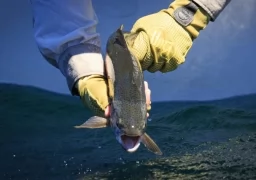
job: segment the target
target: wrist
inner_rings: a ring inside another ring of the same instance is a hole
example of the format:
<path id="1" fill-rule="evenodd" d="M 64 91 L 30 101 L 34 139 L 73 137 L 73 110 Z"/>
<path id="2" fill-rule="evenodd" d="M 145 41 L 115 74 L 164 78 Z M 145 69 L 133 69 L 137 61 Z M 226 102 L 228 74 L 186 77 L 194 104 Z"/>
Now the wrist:
<path id="1" fill-rule="evenodd" d="M 175 0 L 174 2 L 170 4 L 169 8 L 163 11 L 171 15 L 175 20 L 178 24 L 179 24 L 189 33 L 193 40 L 198 37 L 200 31 L 204 29 L 207 25 L 209 22 L 211 18 L 209 14 L 202 8 L 192 1 L 190 0 Z"/>
<path id="2" fill-rule="evenodd" d="M 77 89 L 75 85 L 78 80 L 83 77 L 89 76 L 94 74 L 99 75 L 104 75 L 104 67 L 103 58 L 101 54 L 101 50 L 99 47 L 92 44 L 81 44 L 75 46 L 69 47 L 66 51 L 61 54 L 58 60 L 58 65 L 60 70 L 65 77 L 70 91 L 73 95 L 78 95 Z"/>
<path id="3" fill-rule="evenodd" d="M 211 21 L 215 21 L 219 15 L 231 1 L 232 0 L 191 0 L 194 2 L 199 6 L 204 9 L 211 18 Z"/>

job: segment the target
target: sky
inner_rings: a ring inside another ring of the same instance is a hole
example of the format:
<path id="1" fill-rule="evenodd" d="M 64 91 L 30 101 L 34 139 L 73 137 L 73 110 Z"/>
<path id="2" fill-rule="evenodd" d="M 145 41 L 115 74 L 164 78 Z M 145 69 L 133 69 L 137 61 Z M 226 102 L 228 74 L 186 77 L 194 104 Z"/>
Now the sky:
<path id="1" fill-rule="evenodd" d="M 201 31 L 199 37 L 194 41 L 193 45 L 186 58 L 186 62 L 175 71 L 163 74 L 161 73 L 151 73 L 145 72 L 145 79 L 149 84 L 149 88 L 151 89 L 152 101 L 187 100 L 205 100 L 218 99 L 236 95 L 256 93 L 256 59 L 254 53 L 256 50 L 256 36 L 255 32 L 256 24 L 256 0 L 246 0 L 246 4 L 239 0 L 232 0 L 215 22 L 209 24 L 205 30 Z M 32 14 L 31 7 L 28 0 L 0 0 L 0 7 L 0 83 L 5 82 L 26 85 L 30 85 L 52 91 L 70 95 L 65 79 L 58 69 L 52 66 L 46 61 L 42 57 L 38 50 L 34 40 L 32 26 Z M 107 37 L 123 23 L 125 30 L 130 30 L 133 24 L 138 18 L 158 11 L 169 6 L 170 0 L 131 0 L 127 1 L 105 0 L 93 0 L 93 5 L 99 19 L 98 31 L 101 35 L 102 45 L 102 49 L 105 49 Z"/>

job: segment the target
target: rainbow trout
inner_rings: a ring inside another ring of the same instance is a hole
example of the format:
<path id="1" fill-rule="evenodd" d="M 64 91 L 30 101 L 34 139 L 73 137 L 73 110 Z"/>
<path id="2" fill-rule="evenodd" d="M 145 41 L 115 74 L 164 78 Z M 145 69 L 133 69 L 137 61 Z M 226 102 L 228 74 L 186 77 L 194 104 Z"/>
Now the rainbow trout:
<path id="1" fill-rule="evenodd" d="M 86 122 L 79 126 L 74 126 L 77 128 L 98 128 L 111 127 L 113 130 L 117 140 L 127 152 L 135 152 L 139 147 L 141 142 L 145 145 L 148 150 L 158 155 L 162 155 L 162 152 L 153 140 L 149 136 L 146 132 L 147 118 L 147 110 L 144 80 L 144 76 L 139 63 L 128 49 L 121 27 L 109 37 L 107 44 L 107 54 L 105 64 L 106 73 L 108 80 L 109 89 L 109 93 L 111 98 L 110 101 L 110 118 L 105 118 L 97 116 L 89 118 Z"/>

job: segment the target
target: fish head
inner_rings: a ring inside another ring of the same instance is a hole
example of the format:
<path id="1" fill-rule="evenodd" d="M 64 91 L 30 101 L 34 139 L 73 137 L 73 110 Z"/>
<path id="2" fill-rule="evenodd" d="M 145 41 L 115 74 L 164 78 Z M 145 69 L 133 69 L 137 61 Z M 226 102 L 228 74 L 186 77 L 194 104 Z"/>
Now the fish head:
<path id="1" fill-rule="evenodd" d="M 123 148 L 125 150 L 128 152 L 134 152 L 138 149 L 140 145 L 141 139 L 146 130 L 147 115 L 146 106 L 144 103 L 138 104 L 129 105 L 128 106 L 126 102 L 116 102 L 117 107 L 112 107 L 113 111 L 110 119 L 112 128 L 113 128 L 116 139 Z M 121 110 L 122 108 L 126 108 L 126 110 Z"/>

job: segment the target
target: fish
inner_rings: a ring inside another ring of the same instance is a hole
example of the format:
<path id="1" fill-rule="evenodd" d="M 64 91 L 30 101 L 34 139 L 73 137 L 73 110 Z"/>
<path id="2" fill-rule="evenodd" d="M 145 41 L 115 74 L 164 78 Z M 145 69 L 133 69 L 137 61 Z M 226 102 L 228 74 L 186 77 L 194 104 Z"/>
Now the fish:
<path id="1" fill-rule="evenodd" d="M 130 153 L 136 152 L 142 142 L 149 151 L 150 151 L 157 155 L 162 155 L 163 153 L 151 137 L 146 133 L 147 125 L 147 109 L 144 79 L 144 75 L 138 60 L 129 51 L 125 38 L 125 32 L 123 32 L 123 24 L 115 32 L 111 34 L 107 42 L 105 64 L 105 70 L 107 78 L 108 86 L 113 88 L 108 88 L 110 100 L 110 115 L 107 119 L 106 117 L 94 116 L 89 119 L 79 126 L 75 126 L 75 128 L 92 128 L 90 129 L 111 127 L 119 144 L 121 145 L 124 150 Z"/>

